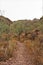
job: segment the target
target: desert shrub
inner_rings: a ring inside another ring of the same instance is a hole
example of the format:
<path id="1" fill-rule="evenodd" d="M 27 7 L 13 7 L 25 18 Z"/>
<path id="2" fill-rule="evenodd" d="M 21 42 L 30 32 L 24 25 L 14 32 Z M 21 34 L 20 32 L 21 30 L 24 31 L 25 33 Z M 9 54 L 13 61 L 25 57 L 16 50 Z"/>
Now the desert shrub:
<path id="1" fill-rule="evenodd" d="M 10 25 L 10 33 L 15 33 L 13 34 L 19 38 L 17 39 L 20 39 L 20 35 L 24 30 L 24 24 L 22 22 L 16 21 L 18 22 L 14 22 L 14 23 Z"/>
<path id="2" fill-rule="evenodd" d="M 0 42 L 0 61 L 2 61 L 3 59 L 3 61 L 7 59 L 8 59 L 7 51 L 8 49 L 8 42 L 2 41 L 4 42 Z"/>
<path id="3" fill-rule="evenodd" d="M 10 41 L 6 41 L 0 42 L 0 61 L 5 61 L 13 56 L 13 52 L 16 45 L 16 42 L 13 42 L 11 39 Z"/>
<path id="4" fill-rule="evenodd" d="M 10 35 L 5 33 L 4 32 L 1 36 L 1 38 L 5 41 L 9 41 L 10 39 Z"/>
<path id="5" fill-rule="evenodd" d="M 0 34 L 5 33 L 9 33 L 9 26 L 3 22 L 0 22 Z"/>
<path id="6" fill-rule="evenodd" d="M 8 52 L 8 56 L 11 57 L 13 56 L 14 50 L 16 47 L 16 40 L 12 39 L 10 40 L 9 41 Z"/>

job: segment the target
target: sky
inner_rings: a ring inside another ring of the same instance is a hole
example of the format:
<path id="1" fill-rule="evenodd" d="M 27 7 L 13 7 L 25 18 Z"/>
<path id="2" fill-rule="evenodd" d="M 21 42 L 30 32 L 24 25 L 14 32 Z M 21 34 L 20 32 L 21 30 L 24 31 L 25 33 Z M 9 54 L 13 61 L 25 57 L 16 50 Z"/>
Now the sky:
<path id="1" fill-rule="evenodd" d="M 2 15 L 6 17 L 7 17 L 13 21 L 16 20 L 27 19 L 40 18 L 42 15 L 42 0 L 0 0 L 0 15 Z"/>

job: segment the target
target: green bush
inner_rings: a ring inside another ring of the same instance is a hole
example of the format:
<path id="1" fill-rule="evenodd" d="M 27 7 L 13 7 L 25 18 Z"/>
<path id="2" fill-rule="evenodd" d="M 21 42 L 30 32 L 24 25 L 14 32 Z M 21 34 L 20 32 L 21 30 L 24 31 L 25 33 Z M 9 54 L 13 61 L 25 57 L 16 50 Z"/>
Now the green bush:
<path id="1" fill-rule="evenodd" d="M 0 22 L 0 34 L 5 33 L 9 33 L 9 26 L 3 22 Z"/>

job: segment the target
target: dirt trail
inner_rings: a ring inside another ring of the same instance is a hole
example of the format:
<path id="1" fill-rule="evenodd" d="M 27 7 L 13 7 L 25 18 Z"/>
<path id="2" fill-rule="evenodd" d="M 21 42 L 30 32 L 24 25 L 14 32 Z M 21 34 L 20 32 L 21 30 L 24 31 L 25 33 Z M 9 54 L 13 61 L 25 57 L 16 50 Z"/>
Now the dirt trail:
<path id="1" fill-rule="evenodd" d="M 28 52 L 25 45 L 23 44 L 25 43 L 21 43 L 17 41 L 16 49 L 14 51 L 16 52 L 13 54 L 14 56 L 15 57 L 11 58 L 5 62 L 0 62 L 0 65 L 32 65 L 31 58 L 29 54 L 28 56 Z"/>

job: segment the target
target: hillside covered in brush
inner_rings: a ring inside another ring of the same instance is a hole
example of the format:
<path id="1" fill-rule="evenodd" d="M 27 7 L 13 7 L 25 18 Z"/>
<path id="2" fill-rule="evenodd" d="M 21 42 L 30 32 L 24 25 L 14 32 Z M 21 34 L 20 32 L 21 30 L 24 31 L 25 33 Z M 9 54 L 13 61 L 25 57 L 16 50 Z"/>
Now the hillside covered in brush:
<path id="1" fill-rule="evenodd" d="M 15 22 L 11 21 L 11 20 L 3 16 L 0 16 L 0 30 L 4 30 L 5 28 L 8 28 L 9 31 L 9 33 L 13 33 L 17 35 L 22 33 L 23 31 L 24 33 L 28 33 L 34 30 L 38 30 L 41 31 L 43 33 L 43 16 L 40 19 L 36 19 L 36 18 L 32 20 L 18 20 L 18 21 L 14 21 Z M 4 27 L 5 26 L 5 27 Z M 8 27 L 9 27 L 9 28 Z M 1 29 L 2 28 L 2 29 Z M 1 32 L 1 31 L 0 31 Z M 5 32 L 5 31 L 4 31 Z"/>
<path id="2" fill-rule="evenodd" d="M 22 20 L 12 21 L 9 19 L 3 16 L 0 16 L 0 62 L 3 61 L 4 61 L 12 57 L 13 57 L 14 48 L 15 50 L 16 48 L 16 41 L 17 41 L 21 42 L 25 44 L 27 49 L 28 49 L 28 52 L 31 53 L 29 54 L 33 56 L 31 57 L 32 59 L 34 54 L 34 60 L 33 58 L 34 63 L 33 61 L 34 65 L 43 65 L 43 15 L 40 19 L 36 19 L 36 18 L 32 20 Z"/>

